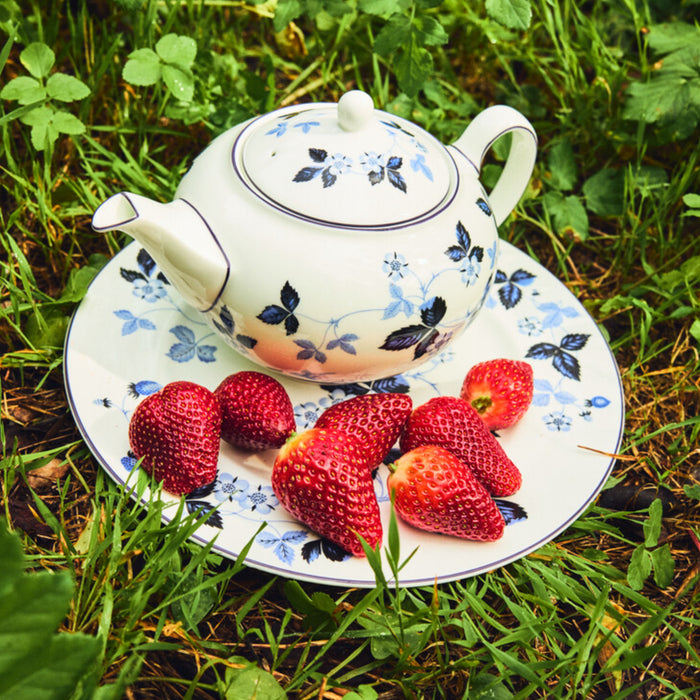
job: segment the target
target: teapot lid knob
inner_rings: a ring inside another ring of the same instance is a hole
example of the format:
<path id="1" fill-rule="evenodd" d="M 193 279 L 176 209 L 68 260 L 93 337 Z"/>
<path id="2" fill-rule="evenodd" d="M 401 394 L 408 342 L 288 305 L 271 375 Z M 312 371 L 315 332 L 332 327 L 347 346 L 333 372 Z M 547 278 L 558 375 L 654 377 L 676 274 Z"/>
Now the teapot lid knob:
<path id="1" fill-rule="evenodd" d="M 340 127 L 345 131 L 359 131 L 372 122 L 374 107 L 373 101 L 369 94 L 360 90 L 351 90 L 339 98 L 338 105 L 338 122 Z"/>

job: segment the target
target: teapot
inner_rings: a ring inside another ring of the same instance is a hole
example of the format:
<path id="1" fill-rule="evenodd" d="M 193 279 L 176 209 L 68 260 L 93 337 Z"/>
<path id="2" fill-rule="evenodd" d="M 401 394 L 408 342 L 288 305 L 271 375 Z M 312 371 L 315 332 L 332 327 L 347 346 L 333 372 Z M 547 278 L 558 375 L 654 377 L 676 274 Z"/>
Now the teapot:
<path id="1" fill-rule="evenodd" d="M 234 126 L 217 137 L 194 161 L 177 188 L 172 203 L 160 203 L 136 194 L 121 192 L 104 201 L 93 214 L 92 225 L 96 232 L 120 230 L 138 240 L 186 302 L 203 313 L 216 331 L 233 348 L 258 366 L 290 376 L 331 385 L 370 381 L 411 371 L 449 346 L 468 327 L 482 307 L 497 266 L 498 225 L 507 218 L 527 186 L 536 159 L 537 137 L 527 118 L 504 104 L 489 107 L 476 116 L 457 140 L 447 147 L 413 122 L 375 108 L 371 96 L 356 89 L 342 95 L 337 103 L 314 103 L 284 107 Z M 504 133 L 512 133 L 510 150 L 499 179 L 488 195 L 479 179 L 483 158 L 494 143 Z"/>

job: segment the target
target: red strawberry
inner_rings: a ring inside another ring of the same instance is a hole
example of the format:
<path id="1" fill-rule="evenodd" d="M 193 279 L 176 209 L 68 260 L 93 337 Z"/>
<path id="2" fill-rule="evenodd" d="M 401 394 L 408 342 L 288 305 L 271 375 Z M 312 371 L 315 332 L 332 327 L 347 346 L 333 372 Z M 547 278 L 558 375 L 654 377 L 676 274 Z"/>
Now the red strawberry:
<path id="1" fill-rule="evenodd" d="M 158 481 L 162 481 L 164 489 L 175 495 L 187 494 L 195 489 L 210 483 L 216 478 L 220 443 L 221 409 L 213 393 L 203 386 L 188 381 L 177 381 L 168 384 L 159 391 L 146 397 L 136 408 L 130 420 L 128 434 L 131 450 L 138 459 L 143 458 L 142 467 Z"/>
<path id="2" fill-rule="evenodd" d="M 281 504 L 298 520 L 320 535 L 327 538 L 354 555 L 364 556 L 364 551 L 357 535 L 361 535 L 373 548 L 382 540 L 382 525 L 373 483 L 361 443 L 354 437 L 338 430 L 313 428 L 291 437 L 281 449 L 274 464 L 271 481 L 273 490 Z"/>
<path id="3" fill-rule="evenodd" d="M 412 401 L 409 395 L 394 393 L 360 395 L 333 405 L 321 414 L 315 424 L 315 428 L 334 428 L 353 435 L 362 442 L 364 451 L 371 468 L 381 463 L 397 440 L 406 421 L 412 411 Z"/>
<path id="4" fill-rule="evenodd" d="M 234 446 L 254 451 L 281 447 L 295 429 L 294 413 L 291 401 L 285 389 L 279 381 L 264 373 L 253 371 L 240 371 L 225 378 L 214 392 L 221 406 L 222 412 L 222 438 Z"/>
<path id="5" fill-rule="evenodd" d="M 521 486 L 522 478 L 518 469 L 508 457 L 496 439 L 485 426 L 475 409 L 460 397 L 444 396 L 431 399 L 414 410 L 406 423 L 400 442 L 401 451 L 406 452 L 423 445 L 436 445 L 444 448 L 453 454 L 471 469 L 477 478 L 493 496 L 508 496 L 516 492 Z"/>
<path id="6" fill-rule="evenodd" d="M 477 410 L 488 429 L 493 430 L 510 427 L 519 421 L 530 406 L 533 395 L 533 370 L 528 362 L 499 358 L 478 363 L 469 370 L 462 385 L 460 396 Z"/>
<path id="7" fill-rule="evenodd" d="M 387 484 L 394 497 L 394 502 L 397 514 L 408 523 L 427 531 L 447 534 L 466 539 L 489 542 L 497 540 L 503 535 L 505 521 L 495 502 L 470 469 L 447 450 L 433 445 L 425 445 L 407 452 L 391 465 Z"/>

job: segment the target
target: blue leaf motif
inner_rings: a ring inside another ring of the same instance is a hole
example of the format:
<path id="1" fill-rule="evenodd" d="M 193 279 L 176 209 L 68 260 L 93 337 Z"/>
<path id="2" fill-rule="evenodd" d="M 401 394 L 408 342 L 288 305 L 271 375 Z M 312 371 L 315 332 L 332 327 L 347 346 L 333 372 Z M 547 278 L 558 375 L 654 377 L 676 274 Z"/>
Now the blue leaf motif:
<path id="1" fill-rule="evenodd" d="M 464 226 L 461 221 L 458 221 L 456 228 L 456 233 L 458 242 L 460 246 L 464 249 L 465 253 L 468 251 L 471 245 L 471 240 L 470 235 L 467 230 Z"/>
<path id="2" fill-rule="evenodd" d="M 540 391 L 552 393 L 554 390 L 554 388 L 548 380 L 538 379 L 534 379 L 533 386 L 535 390 Z"/>
<path id="3" fill-rule="evenodd" d="M 387 178 L 390 183 L 396 188 L 401 191 L 405 193 L 407 192 L 407 186 L 405 181 L 402 175 L 395 171 L 388 168 L 387 171 Z"/>
<path id="4" fill-rule="evenodd" d="M 264 530 L 257 536 L 256 540 L 262 547 L 269 548 L 273 546 L 278 542 L 280 538 Z"/>
<path id="5" fill-rule="evenodd" d="M 497 270 L 494 278 L 494 282 L 500 284 L 501 284 L 507 281 L 508 279 L 507 275 L 502 271 L 501 270 Z"/>
<path id="6" fill-rule="evenodd" d="M 533 282 L 535 278 L 533 274 L 521 269 L 518 269 L 511 275 L 510 280 L 515 284 L 522 286 L 527 286 Z"/>
<path id="7" fill-rule="evenodd" d="M 576 397 L 570 393 L 562 391 L 563 392 L 556 392 L 553 397 L 561 404 L 572 404 L 576 403 Z"/>
<path id="8" fill-rule="evenodd" d="M 510 309 L 516 306 L 522 298 L 522 292 L 518 286 L 508 281 L 505 285 L 498 290 L 498 295 L 502 304 L 506 309 Z"/>
<path id="9" fill-rule="evenodd" d="M 294 557 L 294 551 L 292 547 L 282 540 L 280 540 L 274 550 L 274 554 L 283 562 L 286 564 L 291 565 L 293 561 Z"/>
<path id="10" fill-rule="evenodd" d="M 327 159 L 328 155 L 327 151 L 323 149 L 309 148 L 308 152 L 310 157 L 314 162 L 323 163 Z"/>
<path id="11" fill-rule="evenodd" d="M 553 344 L 544 342 L 533 345 L 528 351 L 526 355 L 527 358 L 538 359 L 548 359 L 560 352 L 559 348 Z"/>
<path id="12" fill-rule="evenodd" d="M 462 246 L 458 245 L 452 245 L 445 251 L 445 255 L 454 262 L 458 262 L 462 260 L 466 255 L 466 253 Z"/>
<path id="13" fill-rule="evenodd" d="M 244 347 L 250 349 L 254 348 L 257 343 L 256 339 L 246 335 L 238 334 L 235 339 Z"/>
<path id="14" fill-rule="evenodd" d="M 151 321 L 147 319 L 143 318 L 138 318 L 137 324 L 140 329 L 149 330 L 156 330 L 156 325 Z"/>
<path id="15" fill-rule="evenodd" d="M 318 176 L 324 168 L 308 166 L 301 169 L 297 172 L 293 178 L 293 182 L 308 182 L 312 180 Z"/>
<path id="16" fill-rule="evenodd" d="M 337 180 L 337 176 L 328 168 L 324 168 L 322 172 L 322 177 L 323 187 L 326 188 L 333 186 Z"/>
<path id="17" fill-rule="evenodd" d="M 177 339 L 183 343 L 194 345 L 195 341 L 195 335 L 193 331 L 189 328 L 182 325 L 178 325 L 170 329 L 170 331 Z"/>
<path id="18" fill-rule="evenodd" d="M 397 156 L 391 156 L 387 162 L 387 169 L 392 170 L 397 170 L 401 168 L 402 164 L 402 158 Z"/>
<path id="19" fill-rule="evenodd" d="M 293 530 L 287 532 L 282 536 L 282 540 L 288 543 L 293 544 L 299 544 L 305 541 L 308 537 L 308 533 L 304 531 L 300 530 Z"/>
<path id="20" fill-rule="evenodd" d="M 542 407 L 549 405 L 550 401 L 550 393 L 534 393 L 532 399 L 532 405 Z"/>
<path id="21" fill-rule="evenodd" d="M 202 345 L 197 347 L 197 356 L 199 360 L 206 363 L 215 362 L 216 360 L 214 354 L 217 348 L 211 345 Z"/>
<path id="22" fill-rule="evenodd" d="M 414 172 L 420 172 L 424 174 L 430 181 L 433 181 L 433 175 L 430 169 L 426 163 L 424 154 L 418 152 L 410 163 L 410 165 Z"/>
<path id="23" fill-rule="evenodd" d="M 297 359 L 303 360 L 312 359 L 312 358 L 320 363 L 325 363 L 328 357 L 314 345 L 311 341 L 305 340 L 295 340 L 294 343 L 303 349 L 297 354 Z"/>
<path id="24" fill-rule="evenodd" d="M 373 381 L 370 388 L 376 393 L 408 393 L 410 388 L 408 381 L 401 375 L 395 375 L 393 376 Z"/>
<path id="25" fill-rule="evenodd" d="M 266 135 L 273 135 L 279 138 L 285 134 L 287 127 L 287 122 L 279 122 L 274 128 L 266 132 Z"/>
<path id="26" fill-rule="evenodd" d="M 421 308 L 421 319 L 428 327 L 435 327 L 443 318 L 446 312 L 446 302 L 441 297 L 436 296 L 426 302 Z"/>
<path id="27" fill-rule="evenodd" d="M 565 350 L 574 351 L 582 349 L 586 344 L 590 334 L 573 333 L 575 334 L 568 334 L 563 337 L 560 343 L 560 347 Z"/>
<path id="28" fill-rule="evenodd" d="M 338 338 L 330 341 L 326 346 L 328 350 L 332 350 L 338 347 L 345 352 L 349 354 L 356 355 L 356 350 L 352 344 L 358 340 L 358 336 L 355 334 L 345 334 Z"/>
<path id="29" fill-rule="evenodd" d="M 126 322 L 122 325 L 121 334 L 123 336 L 129 335 L 135 332 L 138 328 L 138 322 L 136 318 Z"/>
<path id="30" fill-rule="evenodd" d="M 316 121 L 308 121 L 293 125 L 295 128 L 300 128 L 304 134 L 309 133 L 310 129 L 315 126 L 320 126 L 320 122 Z"/>
<path id="31" fill-rule="evenodd" d="M 394 317 L 398 315 L 403 305 L 401 301 L 395 301 L 390 304 L 386 308 L 383 313 L 382 320 L 386 320 Z"/>
<path id="32" fill-rule="evenodd" d="M 257 318 L 268 324 L 273 325 L 279 324 L 289 315 L 287 310 L 277 305 L 268 305 L 257 317 Z"/>
<path id="33" fill-rule="evenodd" d="M 402 350 L 412 346 L 419 342 L 426 331 L 426 327 L 422 325 L 417 325 L 413 324 L 392 332 L 387 337 L 380 349 L 393 350 Z"/>
<path id="34" fill-rule="evenodd" d="M 328 559 L 332 561 L 343 561 L 353 555 L 343 549 L 338 545 L 325 538 L 310 541 L 302 546 L 302 558 L 309 563 L 313 562 L 319 557 L 321 553 Z"/>
<path id="35" fill-rule="evenodd" d="M 482 212 L 488 216 L 490 216 L 492 212 L 486 200 L 482 198 L 478 198 L 476 201 L 477 206 Z"/>
<path id="36" fill-rule="evenodd" d="M 553 359 L 553 365 L 555 369 L 568 378 L 579 381 L 580 379 L 580 365 L 577 359 L 568 353 L 561 350 Z"/>
<path id="37" fill-rule="evenodd" d="M 291 312 L 293 312 L 299 304 L 300 298 L 297 292 L 287 280 L 282 289 L 280 295 L 280 299 L 284 306 Z"/>
<path id="38" fill-rule="evenodd" d="M 121 310 L 114 311 L 114 315 L 118 317 L 119 319 L 124 320 L 132 320 L 136 317 L 128 310 L 123 309 Z"/>
<path id="39" fill-rule="evenodd" d="M 498 498 L 493 498 L 496 505 L 503 516 L 506 524 L 507 525 L 526 520 L 528 517 L 527 513 L 524 508 L 515 502 Z"/>
<path id="40" fill-rule="evenodd" d="M 415 349 L 414 354 L 414 358 L 417 359 L 421 357 L 428 352 L 431 345 L 436 342 L 440 334 L 437 330 L 433 329 L 425 335 L 425 336 L 418 344 Z"/>
<path id="41" fill-rule="evenodd" d="M 137 263 L 139 267 L 147 277 L 151 276 L 155 268 L 155 262 L 148 252 L 144 248 L 140 248 L 137 254 Z"/>
<path id="42" fill-rule="evenodd" d="M 195 356 L 195 347 L 192 345 L 181 343 L 177 343 L 172 345 L 167 354 L 172 360 L 179 363 L 183 363 L 192 360 Z"/>

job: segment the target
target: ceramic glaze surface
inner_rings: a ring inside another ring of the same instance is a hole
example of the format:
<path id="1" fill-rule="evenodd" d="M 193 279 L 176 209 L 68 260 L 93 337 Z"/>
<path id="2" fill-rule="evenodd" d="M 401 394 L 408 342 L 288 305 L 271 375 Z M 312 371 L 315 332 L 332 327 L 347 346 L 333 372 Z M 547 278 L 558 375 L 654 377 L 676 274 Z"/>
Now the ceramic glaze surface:
<path id="1" fill-rule="evenodd" d="M 480 113 L 453 145 L 446 148 L 418 126 L 374 108 L 368 95 L 353 90 L 337 103 L 288 107 L 234 127 L 215 139 L 194 161 L 169 204 L 161 204 L 128 192 L 112 196 L 95 213 L 92 224 L 97 231 L 122 229 L 143 243 L 164 276 L 231 346 L 256 364 L 297 378 L 333 384 L 381 378 L 415 368 L 443 350 L 466 330 L 482 307 L 496 269 L 498 249 L 497 223 L 506 217 L 527 185 L 535 160 L 536 136 L 526 119 L 510 108 L 497 106 Z M 508 131 L 513 134 L 512 154 L 493 192 L 498 205 L 495 210 L 478 178 L 481 160 L 496 139 Z"/>

